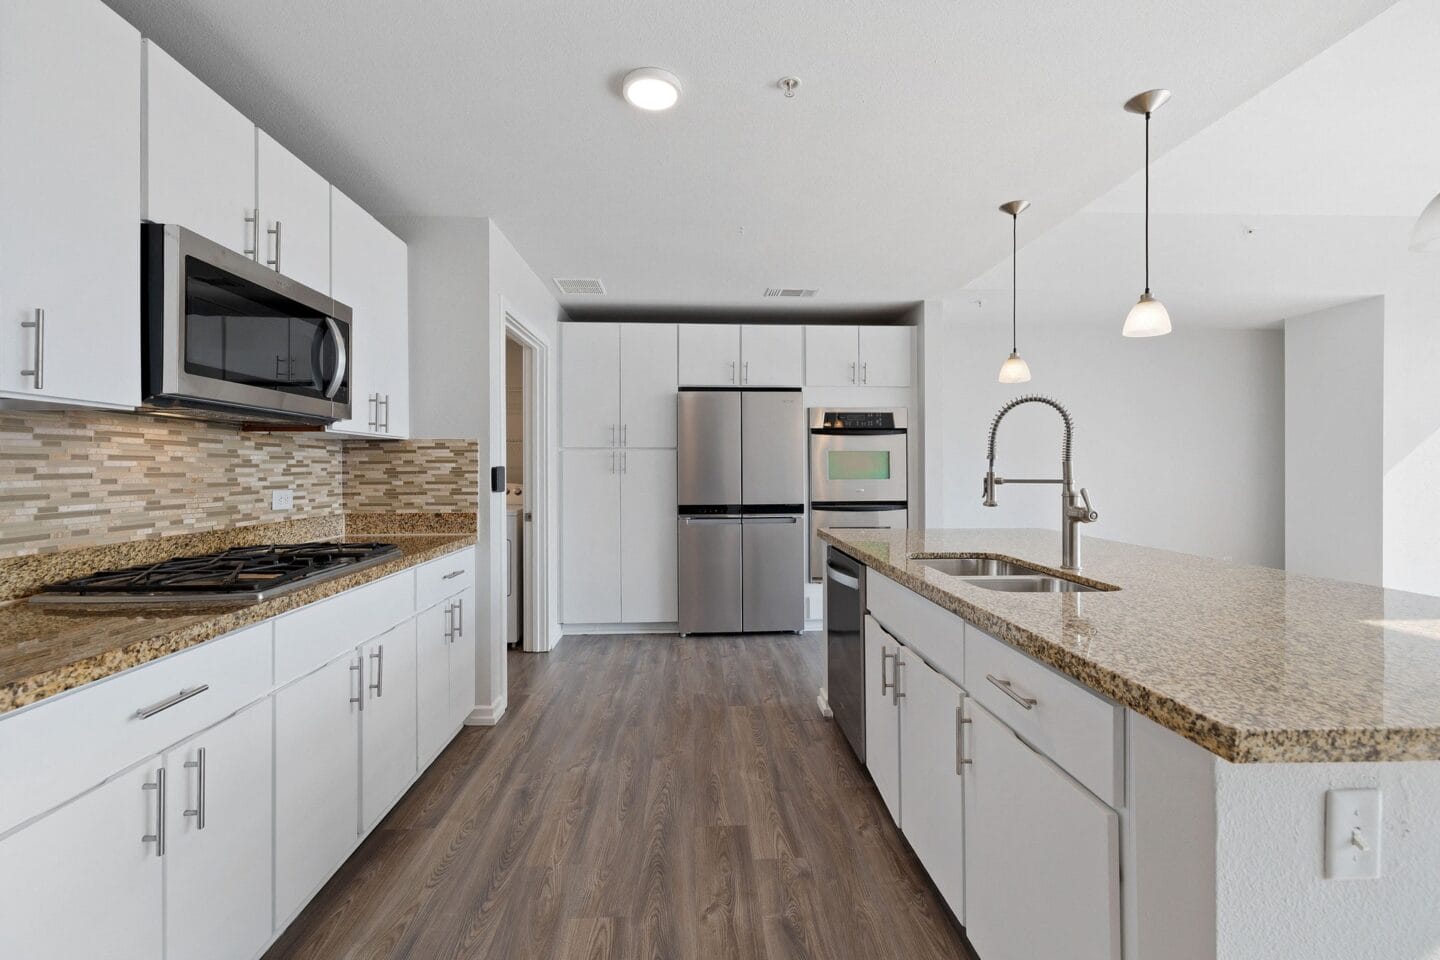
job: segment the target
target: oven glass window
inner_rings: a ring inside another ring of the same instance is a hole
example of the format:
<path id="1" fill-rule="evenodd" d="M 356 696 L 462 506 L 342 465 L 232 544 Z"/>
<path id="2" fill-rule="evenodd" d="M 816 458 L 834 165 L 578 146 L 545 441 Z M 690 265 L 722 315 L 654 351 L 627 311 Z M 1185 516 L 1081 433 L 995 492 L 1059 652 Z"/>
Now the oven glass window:
<path id="1" fill-rule="evenodd" d="M 827 469 L 828 479 L 835 481 L 864 480 L 887 480 L 891 478 L 891 453 L 885 450 L 833 450 L 827 452 Z"/>

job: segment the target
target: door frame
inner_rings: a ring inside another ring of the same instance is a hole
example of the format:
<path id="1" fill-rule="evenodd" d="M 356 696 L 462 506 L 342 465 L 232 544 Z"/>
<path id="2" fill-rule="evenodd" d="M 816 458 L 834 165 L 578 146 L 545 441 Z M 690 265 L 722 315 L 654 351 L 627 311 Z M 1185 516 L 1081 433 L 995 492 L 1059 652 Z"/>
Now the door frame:
<path id="1" fill-rule="evenodd" d="M 523 555 L 521 567 L 523 640 L 522 649 L 528 652 L 544 652 L 553 649 L 548 610 L 552 585 L 549 579 L 550 535 L 553 526 L 550 467 L 550 361 L 551 345 L 545 337 L 528 325 L 502 296 L 500 303 L 505 333 L 526 348 L 522 375 L 523 429 L 530 442 L 523 445 L 524 471 L 524 492 L 522 504 Z"/>

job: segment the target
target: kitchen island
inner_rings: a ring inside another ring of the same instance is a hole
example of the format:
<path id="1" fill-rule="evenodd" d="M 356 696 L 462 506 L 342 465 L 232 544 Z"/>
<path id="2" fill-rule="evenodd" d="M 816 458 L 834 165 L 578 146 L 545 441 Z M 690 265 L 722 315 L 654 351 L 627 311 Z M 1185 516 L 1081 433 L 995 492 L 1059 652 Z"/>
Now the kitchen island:
<path id="1" fill-rule="evenodd" d="M 820 536 L 867 567 L 865 698 L 867 767 L 900 826 L 971 936 L 982 960 L 1040 955 L 1122 958 L 1430 958 L 1440 952 L 1440 615 L 1439 599 L 1089 538 L 1081 572 L 1062 571 L 1057 532 L 1037 530 L 831 530 Z M 936 559 L 963 555 L 1015 562 L 1093 589 L 1082 592 L 1012 592 L 937 568 Z"/>

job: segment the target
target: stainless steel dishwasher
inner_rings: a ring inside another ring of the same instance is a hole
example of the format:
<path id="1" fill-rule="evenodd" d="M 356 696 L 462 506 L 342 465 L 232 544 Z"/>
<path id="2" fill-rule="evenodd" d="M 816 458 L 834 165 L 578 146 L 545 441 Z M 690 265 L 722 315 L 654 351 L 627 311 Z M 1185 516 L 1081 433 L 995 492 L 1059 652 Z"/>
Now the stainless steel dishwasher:
<path id="1" fill-rule="evenodd" d="M 828 703 L 835 720 L 861 762 L 865 763 L 865 676 L 864 619 L 866 607 L 865 568 L 863 564 L 832 546 L 827 546 L 825 569 L 826 599 L 827 687 Z"/>

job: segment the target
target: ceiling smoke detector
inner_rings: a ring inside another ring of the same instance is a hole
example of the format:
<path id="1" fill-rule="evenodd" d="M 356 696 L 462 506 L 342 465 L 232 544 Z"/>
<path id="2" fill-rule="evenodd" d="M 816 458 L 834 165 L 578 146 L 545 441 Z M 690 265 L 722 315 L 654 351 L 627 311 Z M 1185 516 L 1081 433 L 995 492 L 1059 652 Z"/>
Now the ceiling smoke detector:
<path id="1" fill-rule="evenodd" d="M 555 285 L 563 295 L 602 295 L 606 292 L 602 282 L 598 279 L 552 278 Z"/>
<path id="2" fill-rule="evenodd" d="M 809 298 L 816 296 L 818 292 L 818 288 L 767 288 L 763 296 L 768 297 Z"/>

